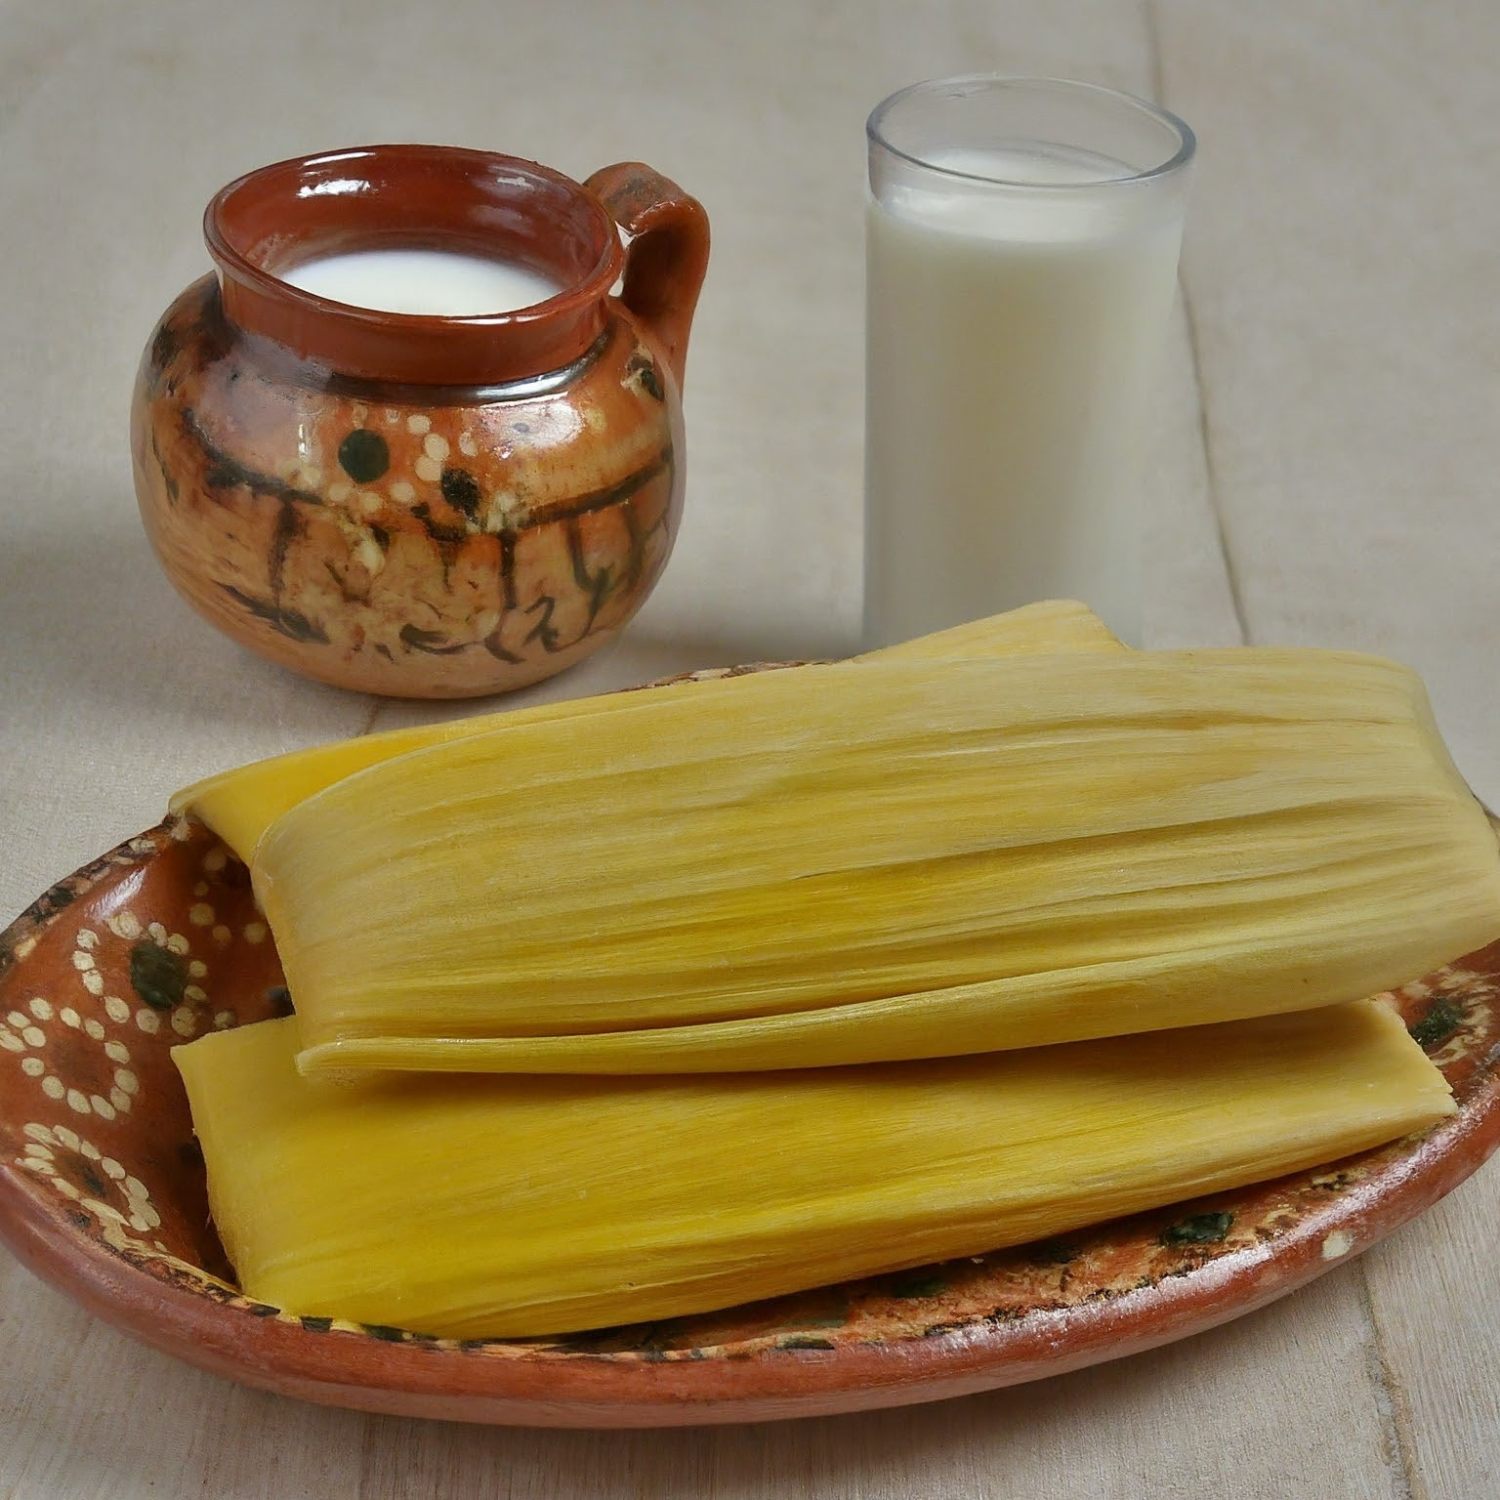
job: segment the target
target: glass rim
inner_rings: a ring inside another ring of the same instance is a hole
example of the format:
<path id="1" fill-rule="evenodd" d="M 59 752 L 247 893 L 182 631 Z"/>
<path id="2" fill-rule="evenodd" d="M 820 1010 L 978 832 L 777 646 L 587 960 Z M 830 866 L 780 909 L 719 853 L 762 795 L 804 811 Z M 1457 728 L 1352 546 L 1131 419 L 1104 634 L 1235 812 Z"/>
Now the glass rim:
<path id="1" fill-rule="evenodd" d="M 1029 192 L 1057 193 L 1096 192 L 1103 188 L 1126 187 L 1158 181 L 1184 170 L 1193 160 L 1196 150 L 1196 135 L 1183 119 L 1165 108 L 1127 92 L 1104 85 L 1063 78 L 993 73 L 974 73 L 922 80 L 900 89 L 877 104 L 866 120 L 867 141 L 914 167 L 949 178 L 1003 188 L 1023 188 Z M 1165 127 L 1177 137 L 1177 150 L 1161 164 L 1115 177 L 1105 177 L 1081 182 L 1037 183 L 961 170 L 933 163 L 894 144 L 881 130 L 889 113 L 913 96 L 966 85 L 984 85 L 1094 95 L 1149 117 Z"/>

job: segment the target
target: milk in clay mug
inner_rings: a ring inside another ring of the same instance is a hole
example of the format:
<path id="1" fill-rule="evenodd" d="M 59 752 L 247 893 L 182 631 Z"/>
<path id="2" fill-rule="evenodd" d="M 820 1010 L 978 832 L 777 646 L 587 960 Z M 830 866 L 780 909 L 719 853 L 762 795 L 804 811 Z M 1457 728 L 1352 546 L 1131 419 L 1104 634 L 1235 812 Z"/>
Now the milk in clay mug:
<path id="1" fill-rule="evenodd" d="M 285 666 L 344 688 L 396 696 L 458 698 L 516 688 L 556 673 L 601 646 L 635 614 L 668 560 L 683 500 L 681 385 L 689 330 L 710 247 L 703 207 L 644 164 L 606 166 L 582 184 L 521 158 L 447 147 L 397 144 L 284 161 L 249 174 L 219 192 L 205 214 L 205 236 L 217 270 L 183 292 L 160 321 L 140 366 L 131 420 L 135 485 L 148 535 L 170 580 L 201 614 L 240 643 Z"/>

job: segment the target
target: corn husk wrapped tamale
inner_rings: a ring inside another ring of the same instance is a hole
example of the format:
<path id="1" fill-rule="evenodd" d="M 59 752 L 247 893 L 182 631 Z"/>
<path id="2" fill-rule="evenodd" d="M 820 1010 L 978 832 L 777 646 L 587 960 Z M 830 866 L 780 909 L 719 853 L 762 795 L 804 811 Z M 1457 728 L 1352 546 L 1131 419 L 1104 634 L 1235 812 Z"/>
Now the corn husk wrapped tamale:
<path id="1" fill-rule="evenodd" d="M 291 806 L 258 841 L 251 872 L 284 961 L 311 1068 L 395 1067 L 576 1072 L 775 1068 L 958 1054 L 1193 1024 L 1344 1002 L 1408 981 L 1500 935 L 1500 862 L 1490 826 L 1449 762 L 1416 677 L 1394 664 L 1346 652 L 1245 650 L 1057 655 L 1003 660 L 889 660 L 815 672 L 768 673 L 620 701 L 609 713 L 511 725 L 388 758 Z"/>
<path id="2" fill-rule="evenodd" d="M 247 1295 L 292 1311 L 458 1337 L 528 1336 L 698 1312 L 860 1276 L 969 1255 L 1315 1165 L 1418 1129 L 1454 1110 L 1446 1083 L 1389 1010 L 1374 1001 L 1304 1013 L 1043 1049 L 877 1067 L 664 1078 L 373 1075 L 345 1085 L 298 1075 L 295 1018 L 212 1034 L 175 1050 L 207 1162 L 213 1218 Z"/>
<path id="3" fill-rule="evenodd" d="M 690 684 L 673 682 L 652 688 L 562 701 L 375 734 L 305 749 L 219 773 L 183 789 L 171 799 L 170 812 L 191 815 L 208 825 L 247 864 L 260 837 L 275 818 L 311 794 L 356 771 L 405 752 L 504 727 L 603 713 L 635 702 L 639 694 L 681 691 Z M 1086 606 L 1073 601 L 1045 601 L 857 657 L 856 661 L 940 659 L 947 657 L 1003 657 L 1064 651 L 1089 652 L 1122 651 L 1124 647 Z M 691 684 L 700 693 L 706 683 Z"/>

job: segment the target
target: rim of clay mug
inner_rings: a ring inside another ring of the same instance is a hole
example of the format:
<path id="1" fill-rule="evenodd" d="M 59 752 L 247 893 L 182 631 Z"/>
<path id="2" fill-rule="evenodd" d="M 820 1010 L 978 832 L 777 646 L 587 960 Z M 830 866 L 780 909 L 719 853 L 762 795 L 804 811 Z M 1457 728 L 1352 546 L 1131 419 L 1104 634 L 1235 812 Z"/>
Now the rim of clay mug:
<path id="1" fill-rule="evenodd" d="M 203 235 L 219 271 L 225 313 L 236 326 L 271 340 L 340 375 L 388 383 L 460 386 L 502 384 L 555 371 L 585 356 L 609 323 L 606 299 L 625 263 L 616 223 L 598 197 L 570 177 L 530 160 L 462 147 L 407 144 L 358 147 L 288 159 L 248 172 L 218 191 L 205 210 Z M 564 288 L 543 302 L 511 311 L 457 317 L 391 312 L 343 303 L 288 284 L 277 273 L 320 256 L 373 248 L 443 248 L 510 259 L 554 276 Z"/>

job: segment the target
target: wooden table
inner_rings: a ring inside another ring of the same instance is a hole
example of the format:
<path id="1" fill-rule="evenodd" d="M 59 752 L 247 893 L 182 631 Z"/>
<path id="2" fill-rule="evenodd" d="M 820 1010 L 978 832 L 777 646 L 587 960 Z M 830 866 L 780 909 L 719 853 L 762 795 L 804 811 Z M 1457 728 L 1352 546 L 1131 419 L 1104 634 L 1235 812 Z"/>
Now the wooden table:
<path id="1" fill-rule="evenodd" d="M 578 177 L 621 156 L 647 160 L 704 198 L 717 241 L 689 367 L 689 510 L 673 564 L 634 628 L 611 652 L 529 696 L 572 696 L 689 667 L 851 650 L 859 608 L 863 118 L 879 97 L 921 76 L 990 69 L 1083 77 L 1159 97 L 1200 132 L 1201 154 L 1164 398 L 1152 436 L 1152 644 L 1307 643 L 1373 648 L 1422 670 L 1460 767 L 1483 797 L 1500 801 L 1500 704 L 1493 667 L 1500 524 L 1500 202 L 1495 191 L 1500 10 L 1487 0 L 1431 6 L 1300 0 L 995 0 L 948 3 L 521 5 L 502 0 L 363 4 L 0 0 L 0 255 L 6 484 L 0 495 L 0 917 L 9 918 L 51 881 L 158 817 L 173 787 L 232 762 L 433 715 L 293 680 L 218 638 L 178 601 L 152 563 L 135 515 L 123 427 L 134 362 L 158 311 L 207 265 L 196 224 L 211 191 L 247 167 L 305 151 L 384 139 L 450 140 L 542 159 Z M 908 1411 L 762 1427 L 631 1435 L 484 1430 L 315 1409 L 220 1383 L 124 1340 L 0 1255 L 0 1498 L 159 1497 L 750 1497 L 1282 1497 L 1479 1500 L 1500 1492 L 1500 1322 L 1491 1274 L 1500 1174 L 1493 1166 L 1392 1240 L 1267 1310 L 1176 1347 L 1033 1386 Z"/>

